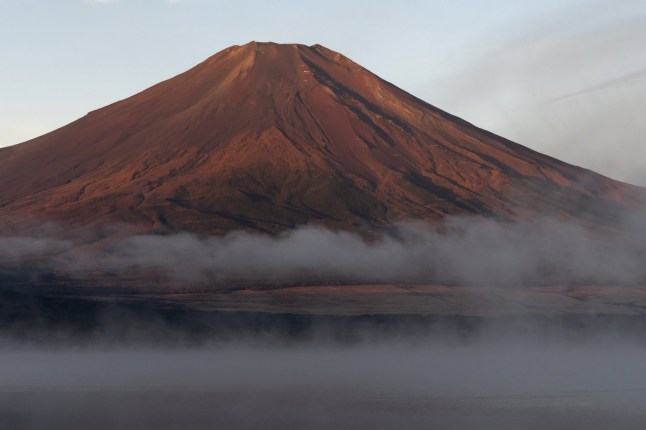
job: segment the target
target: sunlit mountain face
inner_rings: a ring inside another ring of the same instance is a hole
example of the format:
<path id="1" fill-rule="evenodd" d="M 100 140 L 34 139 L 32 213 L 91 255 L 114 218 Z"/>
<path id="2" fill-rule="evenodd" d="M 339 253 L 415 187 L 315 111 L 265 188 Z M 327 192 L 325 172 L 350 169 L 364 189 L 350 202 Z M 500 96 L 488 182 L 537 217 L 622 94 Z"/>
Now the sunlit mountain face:
<path id="1" fill-rule="evenodd" d="M 123 223 L 138 231 L 186 231 L 222 233 L 236 229 L 276 232 L 311 223 L 347 229 L 382 229 L 402 220 L 439 220 L 451 215 L 476 215 L 505 221 L 541 215 L 555 215 L 594 224 L 611 224 L 619 211 L 635 206 L 644 194 L 640 188 L 617 182 L 528 149 L 458 119 L 397 88 L 342 55 L 324 47 L 253 42 L 246 45 L 230 47 L 188 71 L 133 96 L 93 112 L 67 126 L 22 144 L 0 150 L 0 217 L 4 220 L 46 220 L 73 226 L 91 226 Z"/>

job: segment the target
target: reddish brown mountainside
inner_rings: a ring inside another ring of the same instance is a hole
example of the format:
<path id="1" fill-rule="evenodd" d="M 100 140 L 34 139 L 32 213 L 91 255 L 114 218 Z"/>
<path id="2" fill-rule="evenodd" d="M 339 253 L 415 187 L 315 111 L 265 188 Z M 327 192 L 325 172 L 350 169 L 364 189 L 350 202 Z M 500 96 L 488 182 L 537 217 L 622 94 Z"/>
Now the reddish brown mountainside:
<path id="1" fill-rule="evenodd" d="M 285 45 L 256 42 L 228 48 L 190 70 L 127 99 L 98 110 L 58 130 L 22 144 L 0 150 L 0 218 L 41 218 L 79 225 L 128 221 L 143 229 L 164 228 L 219 233 L 239 227 L 276 231 L 312 221 L 348 229 L 354 226 L 382 226 L 404 218 L 438 219 L 450 214 L 476 214 L 507 218 L 549 213 L 596 221 L 643 198 L 643 190 L 552 159 L 475 127 L 433 107 L 390 84 L 345 57 L 322 46 Z"/>

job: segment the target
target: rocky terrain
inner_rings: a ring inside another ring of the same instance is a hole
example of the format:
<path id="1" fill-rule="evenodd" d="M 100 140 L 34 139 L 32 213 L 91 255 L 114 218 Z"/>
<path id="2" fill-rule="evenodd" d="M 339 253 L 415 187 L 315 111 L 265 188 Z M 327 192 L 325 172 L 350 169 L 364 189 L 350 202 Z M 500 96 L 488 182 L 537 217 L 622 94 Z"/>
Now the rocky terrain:
<path id="1" fill-rule="evenodd" d="M 403 219 L 438 220 L 450 215 L 474 215 L 506 220 L 549 214 L 575 219 L 588 224 L 611 224 L 618 211 L 635 206 L 644 196 L 644 190 L 553 159 L 476 127 L 434 107 L 387 82 L 342 55 L 319 45 L 253 43 L 227 48 L 188 71 L 126 99 L 97 110 L 60 129 L 24 143 L 0 149 L 0 219 L 4 225 L 30 220 L 39 223 L 45 220 L 68 226 L 128 226 L 136 231 L 190 231 L 218 235 L 238 228 L 273 233 L 305 224 L 320 224 L 336 228 L 379 230 Z"/>

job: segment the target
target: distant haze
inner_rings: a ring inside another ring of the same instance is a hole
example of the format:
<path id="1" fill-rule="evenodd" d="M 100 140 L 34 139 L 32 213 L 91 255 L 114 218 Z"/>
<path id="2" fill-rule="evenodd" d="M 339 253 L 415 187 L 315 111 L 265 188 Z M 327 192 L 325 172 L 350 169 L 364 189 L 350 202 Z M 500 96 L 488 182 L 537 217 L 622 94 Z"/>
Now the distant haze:
<path id="1" fill-rule="evenodd" d="M 202 0 L 171 1 L 167 0 L 68 0 L 61 2 L 10 0 L 3 2 L 0 35 L 7 43 L 0 45 L 0 54 L 7 59 L 0 73 L 0 146 L 12 145 L 48 132 L 100 107 L 133 94 L 161 80 L 177 74 L 227 46 L 256 40 L 323 44 L 346 55 L 390 81 L 434 105 L 527 146 L 618 179 L 646 185 L 643 138 L 646 127 L 641 119 L 646 111 L 646 58 L 640 44 L 646 37 L 646 3 L 639 0 L 604 1 L 548 0 L 539 2 L 502 0 L 491 1 L 415 2 L 402 6 L 393 1 L 347 3 L 335 0 L 323 3 L 277 1 L 270 4 L 254 0 L 224 4 Z"/>

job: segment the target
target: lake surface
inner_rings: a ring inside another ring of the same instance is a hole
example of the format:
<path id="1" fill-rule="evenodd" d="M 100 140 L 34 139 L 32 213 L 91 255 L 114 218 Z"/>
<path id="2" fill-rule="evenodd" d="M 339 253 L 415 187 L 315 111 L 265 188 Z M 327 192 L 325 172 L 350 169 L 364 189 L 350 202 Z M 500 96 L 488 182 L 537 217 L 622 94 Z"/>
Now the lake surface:
<path id="1" fill-rule="evenodd" d="M 486 341 L 457 344 L 450 342 L 390 342 L 350 345 L 324 344 L 286 345 L 227 344 L 196 348 L 73 346 L 40 348 L 31 346 L 5 346 L 0 352 L 0 422 L 10 429 L 111 429 L 312 428 L 316 429 L 343 428 L 551 429 L 646 429 L 646 348 L 618 343 L 576 345 L 539 343 L 523 338 L 498 342 Z"/>

